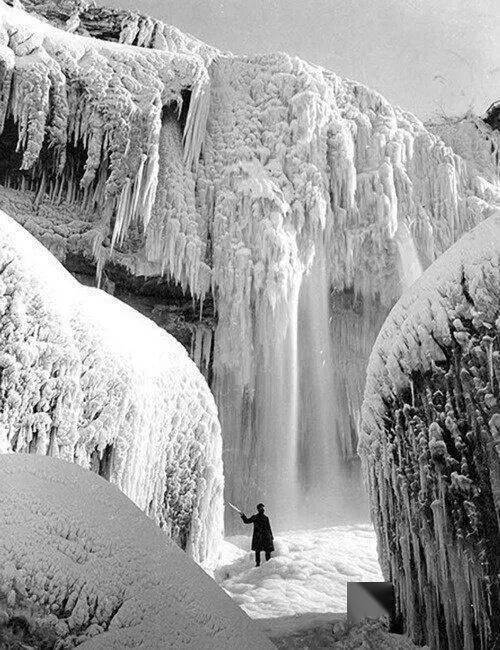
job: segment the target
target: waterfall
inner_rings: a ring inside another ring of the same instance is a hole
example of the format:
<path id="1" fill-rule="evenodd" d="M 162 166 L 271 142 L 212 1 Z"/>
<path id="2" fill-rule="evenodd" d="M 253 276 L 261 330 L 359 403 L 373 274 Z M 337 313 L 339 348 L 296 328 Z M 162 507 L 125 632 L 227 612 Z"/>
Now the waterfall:
<path id="1" fill-rule="evenodd" d="M 398 253 L 398 273 L 400 284 L 399 293 L 403 292 L 411 286 L 421 275 L 423 271 L 422 265 L 420 261 L 416 245 L 412 233 L 406 224 L 402 222 L 399 225 L 395 235 L 395 241 Z"/>
<path id="2" fill-rule="evenodd" d="M 299 443 L 296 461 L 299 484 L 300 505 L 295 517 L 300 525 L 314 526 L 363 520 L 368 518 L 358 461 L 352 458 L 347 460 L 342 452 L 344 436 L 350 432 L 338 431 L 337 422 L 341 417 L 340 410 L 349 411 L 349 405 L 338 399 L 343 387 L 337 382 L 336 373 L 335 344 L 333 337 L 333 318 L 329 276 L 323 247 L 320 242 L 311 268 L 303 279 L 300 292 L 298 318 L 299 363 L 298 368 L 299 398 L 298 419 Z"/>
<path id="3" fill-rule="evenodd" d="M 273 515 L 274 528 L 288 528 L 296 519 L 298 503 L 298 469 L 297 465 L 298 449 L 298 354 L 297 317 L 301 274 L 297 272 L 294 277 L 283 317 L 285 332 L 276 332 L 282 325 L 274 323 L 267 309 L 262 305 L 256 311 L 254 326 L 254 390 L 250 391 L 239 383 L 237 374 L 228 369 L 216 375 L 214 390 L 219 406 L 219 415 L 222 425 L 227 433 L 224 444 L 223 455 L 226 471 L 226 490 L 229 500 L 235 500 L 243 509 L 252 510 L 258 501 L 263 501 Z M 229 519 L 228 528 L 233 527 Z"/>
<path id="4" fill-rule="evenodd" d="M 332 306 L 329 277 L 323 247 L 320 243 L 311 269 L 297 274 L 287 303 L 286 332 L 280 336 L 273 335 L 273 328 L 269 326 L 269 315 L 256 309 L 254 324 L 254 392 L 239 386 L 229 369 L 215 380 L 215 394 L 219 406 L 221 423 L 226 435 L 224 450 L 227 496 L 246 510 L 252 510 L 259 500 L 265 503 L 276 529 L 323 526 L 329 524 L 368 520 L 368 512 L 357 459 L 345 459 L 337 423 L 344 418 L 336 410 L 350 408 L 335 395 L 343 389 L 337 379 L 332 324 Z M 231 514 L 227 522 L 229 530 L 234 529 L 234 519 Z"/>

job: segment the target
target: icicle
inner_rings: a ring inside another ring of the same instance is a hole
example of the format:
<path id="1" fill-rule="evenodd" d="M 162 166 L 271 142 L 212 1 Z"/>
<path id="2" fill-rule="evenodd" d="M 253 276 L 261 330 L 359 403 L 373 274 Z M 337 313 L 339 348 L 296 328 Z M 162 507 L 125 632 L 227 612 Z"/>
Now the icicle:
<path id="1" fill-rule="evenodd" d="M 140 47 L 150 47 L 155 26 L 155 21 L 148 16 L 140 18 L 140 23 L 139 30 L 137 36 L 136 45 Z"/>
<path id="2" fill-rule="evenodd" d="M 39 207 L 40 203 L 42 202 L 45 195 L 46 179 L 46 175 L 47 174 L 43 173 L 42 179 L 38 190 L 33 203 L 35 210 Z"/>
<path id="3" fill-rule="evenodd" d="M 210 104 L 210 81 L 207 74 L 200 72 L 192 85 L 190 102 L 183 139 L 184 151 L 184 159 L 186 166 L 190 169 L 197 167 L 204 137 Z"/>
<path id="4" fill-rule="evenodd" d="M 136 38 L 139 30 L 139 15 L 135 13 L 127 13 L 121 25 L 121 29 L 119 39 L 119 43 L 132 44 Z"/>
<path id="5" fill-rule="evenodd" d="M 0 27 L 0 134 L 3 132 L 5 120 L 7 113 L 15 62 L 15 57 L 13 51 L 7 47 L 8 39 L 7 35 Z"/>

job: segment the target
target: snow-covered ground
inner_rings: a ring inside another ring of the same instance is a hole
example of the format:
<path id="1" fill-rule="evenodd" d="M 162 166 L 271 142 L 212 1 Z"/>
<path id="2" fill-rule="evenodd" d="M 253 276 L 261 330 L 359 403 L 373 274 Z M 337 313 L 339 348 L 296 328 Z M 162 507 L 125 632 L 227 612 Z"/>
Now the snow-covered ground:
<path id="1" fill-rule="evenodd" d="M 183 649 L 200 650 L 271 650 L 272 646 L 261 631 L 201 569 L 165 535 L 163 531 L 114 485 L 77 465 L 46 456 L 30 454 L 0 454 L 0 628 L 0 648 L 71 648 L 78 646 L 83 650 Z M 7 644 L 11 632 L 17 635 L 16 643 Z"/>
<path id="2" fill-rule="evenodd" d="M 312 613 L 340 613 L 346 611 L 346 584 L 351 581 L 381 581 L 382 577 L 377 557 L 375 535 L 371 524 L 358 524 L 311 530 L 288 531 L 275 535 L 275 551 L 269 563 L 263 562 L 259 568 L 254 567 L 254 555 L 250 550 L 252 538 L 242 535 L 225 539 L 221 563 L 215 573 L 216 580 L 252 618 L 276 618 Z"/>

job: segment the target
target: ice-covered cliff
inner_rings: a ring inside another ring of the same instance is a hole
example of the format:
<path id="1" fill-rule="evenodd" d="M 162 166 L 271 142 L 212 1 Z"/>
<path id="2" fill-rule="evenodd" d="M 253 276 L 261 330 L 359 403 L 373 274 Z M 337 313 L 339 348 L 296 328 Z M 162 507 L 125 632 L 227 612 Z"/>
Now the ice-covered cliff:
<path id="1" fill-rule="evenodd" d="M 184 648 L 214 650 L 263 650 L 274 647 L 230 598 L 191 560 L 182 552 L 127 498 L 116 488 L 94 474 L 58 459 L 24 454 L 0 455 L 0 643 L 2 647 L 72 648 L 76 646 L 88 650 Z M 17 642 L 7 643 L 10 630 Z"/>
<path id="2" fill-rule="evenodd" d="M 372 516 L 378 535 L 383 572 L 396 586 L 400 611 L 404 614 L 408 631 L 416 642 L 427 640 L 432 648 L 463 648 L 469 650 L 494 648 L 499 635 L 500 489 L 500 412 L 499 408 L 500 352 L 500 211 L 469 232 L 437 260 L 395 306 L 379 334 L 369 361 L 363 408 L 363 425 L 360 451 L 372 498 Z"/>
<path id="3" fill-rule="evenodd" d="M 0 451 L 43 454 L 61 458 L 97 472 L 119 487 L 199 562 L 214 562 L 222 535 L 222 497 L 223 483 L 220 427 L 213 398 L 205 381 L 183 347 L 174 338 L 126 305 L 102 291 L 81 286 L 40 243 L 0 210 Z"/>
<path id="4" fill-rule="evenodd" d="M 278 525 L 352 515 L 353 503 L 339 497 L 343 492 L 355 493 L 359 483 L 356 467 L 345 460 L 355 457 L 366 356 L 386 313 L 401 293 L 440 254 L 487 215 L 497 198 L 495 157 L 488 142 L 475 142 L 466 161 L 425 128 L 418 119 L 389 105 L 377 92 L 285 54 L 239 57 L 219 52 L 153 19 L 78 4 L 29 1 L 26 4 L 66 29 L 66 32 L 2 4 L 0 29 L 2 79 L 0 89 L 0 115 L 4 116 L 0 146 L 7 153 L 0 166 L 0 203 L 71 269 L 83 263 L 97 266 L 97 275 L 117 282 L 161 277 L 179 284 L 194 299 L 201 314 L 207 306 L 214 321 L 192 324 L 193 354 L 210 379 L 222 419 L 228 497 L 246 506 L 249 499 L 264 500 L 276 514 Z M 482 164 L 475 163 L 478 144 Z"/>

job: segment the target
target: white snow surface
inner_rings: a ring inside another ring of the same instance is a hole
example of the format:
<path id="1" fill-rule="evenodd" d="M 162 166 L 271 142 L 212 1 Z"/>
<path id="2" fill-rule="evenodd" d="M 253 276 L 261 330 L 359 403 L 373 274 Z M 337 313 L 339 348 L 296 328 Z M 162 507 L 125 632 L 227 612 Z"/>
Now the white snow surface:
<path id="1" fill-rule="evenodd" d="M 377 558 L 375 533 L 371 525 L 358 524 L 311 530 L 286 531 L 275 536 L 275 550 L 267 563 L 261 553 L 261 567 L 255 567 L 254 553 L 249 551 L 252 538 L 241 535 L 229 537 L 224 541 L 220 565 L 215 572 L 215 579 L 252 618 L 269 618 L 286 617 L 312 613 L 342 613 L 347 611 L 346 598 L 347 582 L 383 580 Z"/>
<path id="2" fill-rule="evenodd" d="M 0 450 L 51 455 L 98 471 L 121 489 L 175 539 L 200 563 L 214 561 L 222 535 L 222 500 L 223 482 L 220 427 L 215 404 L 207 384 L 181 344 L 151 321 L 102 291 L 80 285 L 40 243 L 0 210 Z"/>
<path id="3" fill-rule="evenodd" d="M 154 650 L 168 648 L 264 650 L 273 646 L 217 585 L 146 517 L 123 493 L 100 477 L 75 465 L 56 459 L 25 454 L 10 454 L 0 456 L 0 608 L 8 614 L 32 611 L 39 621 L 54 626 L 63 648 L 78 646 L 85 650 L 139 648 Z"/>

